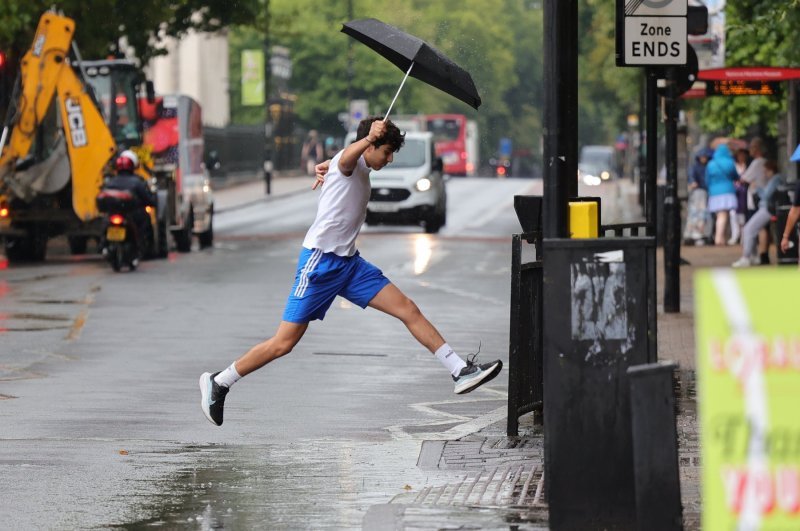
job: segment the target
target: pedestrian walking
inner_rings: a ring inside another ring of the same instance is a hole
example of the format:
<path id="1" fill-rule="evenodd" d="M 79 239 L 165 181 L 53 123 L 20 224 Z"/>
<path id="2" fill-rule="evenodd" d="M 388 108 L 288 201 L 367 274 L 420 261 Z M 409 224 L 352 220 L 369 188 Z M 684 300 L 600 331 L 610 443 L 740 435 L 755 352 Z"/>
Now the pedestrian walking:
<path id="1" fill-rule="evenodd" d="M 692 242 L 696 245 L 704 245 L 711 234 L 711 221 L 707 206 L 708 196 L 705 174 L 707 164 L 713 154 L 713 150 L 707 147 L 702 147 L 697 152 L 694 162 L 689 169 L 687 181 L 688 193 L 688 204 L 687 219 L 683 238 L 687 242 Z"/>
<path id="2" fill-rule="evenodd" d="M 371 190 L 369 176 L 371 170 L 379 170 L 393 161 L 393 154 L 403 146 L 404 136 L 395 125 L 378 117 L 371 117 L 360 122 L 357 131 L 357 140 L 338 153 L 330 162 L 325 177 L 319 177 L 312 188 L 321 187 L 316 216 L 303 241 L 294 282 L 287 301 L 281 322 L 274 336 L 256 345 L 222 371 L 202 374 L 199 380 L 202 412 L 215 425 L 222 425 L 225 399 L 232 385 L 242 377 L 289 353 L 304 335 L 311 321 L 323 318 L 337 295 L 341 296 L 363 308 L 369 306 L 399 319 L 418 342 L 430 351 L 451 374 L 456 394 L 468 393 L 497 376 L 503 367 L 500 360 L 479 364 L 474 361 L 477 354 L 465 360 L 453 350 L 415 304 L 382 274 L 380 269 L 363 259 L 356 247 L 356 240 L 366 216 L 366 209 Z"/>
<path id="3" fill-rule="evenodd" d="M 317 131 L 312 129 L 308 133 L 307 137 L 301 149 L 301 166 L 305 171 L 307 175 L 314 175 L 314 169 L 317 164 L 325 159 L 324 152 L 322 143 L 319 140 Z"/>
<path id="4" fill-rule="evenodd" d="M 730 211 L 735 209 L 737 205 L 734 182 L 738 179 L 734 160 L 726 139 L 718 138 L 712 144 L 714 153 L 706 168 L 706 182 L 709 194 L 708 205 L 709 211 L 716 215 L 714 245 L 726 245 L 726 232 Z"/>
<path id="5" fill-rule="evenodd" d="M 739 243 L 741 236 L 741 230 L 746 222 L 747 206 L 747 194 L 748 184 L 741 179 L 749 164 L 749 153 L 747 149 L 743 148 L 738 148 L 734 156 L 738 179 L 734 182 L 737 201 L 737 207 L 730 212 L 731 228 L 731 237 L 728 242 L 729 246 Z"/>
<path id="6" fill-rule="evenodd" d="M 743 182 L 748 184 L 747 195 L 747 220 L 758 210 L 758 191 L 767 186 L 767 180 L 765 166 L 766 161 L 763 140 L 758 137 L 753 137 L 749 144 L 749 152 L 751 160 L 746 169 L 740 177 Z"/>

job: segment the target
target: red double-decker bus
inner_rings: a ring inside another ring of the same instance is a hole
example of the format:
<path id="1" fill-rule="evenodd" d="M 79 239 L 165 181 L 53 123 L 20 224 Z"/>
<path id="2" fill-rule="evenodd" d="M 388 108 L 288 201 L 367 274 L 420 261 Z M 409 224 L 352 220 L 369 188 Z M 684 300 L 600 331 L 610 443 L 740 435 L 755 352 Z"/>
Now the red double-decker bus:
<path id="1" fill-rule="evenodd" d="M 445 173 L 452 175 L 473 176 L 478 166 L 478 135 L 476 122 L 467 119 L 465 115 L 457 114 L 432 114 L 426 116 L 426 127 L 433 135 L 437 155 L 443 159 Z"/>

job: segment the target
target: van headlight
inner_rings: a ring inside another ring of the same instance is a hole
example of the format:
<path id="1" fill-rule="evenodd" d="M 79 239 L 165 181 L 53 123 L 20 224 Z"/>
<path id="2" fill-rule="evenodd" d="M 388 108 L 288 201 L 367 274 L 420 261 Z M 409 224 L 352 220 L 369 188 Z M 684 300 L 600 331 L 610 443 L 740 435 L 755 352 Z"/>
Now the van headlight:
<path id="1" fill-rule="evenodd" d="M 427 178 L 422 178 L 417 181 L 415 186 L 418 191 L 423 192 L 430 190 L 432 186 L 431 180 Z"/>

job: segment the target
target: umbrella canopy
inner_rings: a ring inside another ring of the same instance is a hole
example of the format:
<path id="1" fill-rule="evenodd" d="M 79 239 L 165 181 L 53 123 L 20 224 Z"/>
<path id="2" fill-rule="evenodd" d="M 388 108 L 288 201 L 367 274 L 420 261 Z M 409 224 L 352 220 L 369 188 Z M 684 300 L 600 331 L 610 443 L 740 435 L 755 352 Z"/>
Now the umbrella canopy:
<path id="1" fill-rule="evenodd" d="M 416 78 L 453 96 L 476 109 L 480 106 L 481 101 L 470 74 L 434 47 L 422 40 L 395 27 L 373 18 L 355 20 L 345 23 L 341 31 L 370 47 L 409 75 Z"/>
<path id="2" fill-rule="evenodd" d="M 800 162 L 800 144 L 798 144 L 798 145 L 793 153 L 790 158 L 790 161 L 795 162 Z"/>

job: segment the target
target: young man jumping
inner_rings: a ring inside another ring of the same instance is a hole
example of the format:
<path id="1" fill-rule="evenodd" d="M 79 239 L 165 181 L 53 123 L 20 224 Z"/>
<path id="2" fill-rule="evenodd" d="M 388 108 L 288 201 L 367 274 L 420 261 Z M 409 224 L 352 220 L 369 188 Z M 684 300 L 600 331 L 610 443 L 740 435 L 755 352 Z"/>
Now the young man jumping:
<path id="1" fill-rule="evenodd" d="M 414 303 L 386 278 L 380 270 L 360 256 L 355 243 L 365 218 L 371 190 L 369 176 L 371 170 L 379 170 L 393 161 L 393 154 L 403 146 L 404 136 L 395 125 L 378 117 L 372 117 L 361 121 L 357 131 L 357 140 L 332 158 L 326 175 L 315 183 L 314 188 L 323 182 L 316 217 L 305 237 L 298 261 L 296 276 L 278 329 L 274 336 L 256 345 L 224 370 L 216 373 L 205 373 L 200 376 L 201 407 L 208 420 L 218 426 L 222 424 L 225 398 L 233 384 L 244 376 L 289 353 L 300 340 L 313 319 L 322 319 L 337 295 L 363 308 L 369 306 L 400 319 L 418 342 L 435 355 L 451 374 L 457 394 L 467 393 L 497 376 L 502 368 L 501 360 L 483 364 L 466 361 L 456 354 Z"/>

